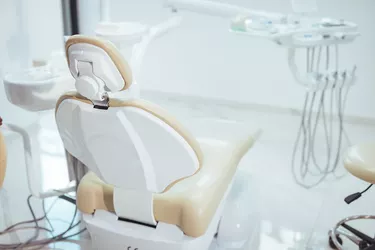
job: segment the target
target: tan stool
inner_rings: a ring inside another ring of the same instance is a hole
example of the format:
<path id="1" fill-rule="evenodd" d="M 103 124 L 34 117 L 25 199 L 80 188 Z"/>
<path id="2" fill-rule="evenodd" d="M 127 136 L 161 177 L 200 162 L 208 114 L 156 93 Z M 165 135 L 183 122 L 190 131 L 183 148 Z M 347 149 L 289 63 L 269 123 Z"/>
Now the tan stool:
<path id="1" fill-rule="evenodd" d="M 349 148 L 344 158 L 344 166 L 352 175 L 371 184 L 375 184 L 375 143 L 363 143 L 365 144 L 356 145 Z M 375 249 L 375 239 L 346 224 L 347 222 L 356 220 L 375 219 L 375 215 L 359 215 L 355 216 L 352 216 L 345 218 L 336 224 L 334 228 L 329 232 L 330 236 L 330 246 L 334 249 L 343 249 L 342 246 L 343 241 L 340 236 L 344 236 L 354 243 L 358 245 L 358 249 L 363 250 L 371 250 Z M 350 202 L 360 197 L 363 192 L 350 195 L 354 197 Z"/>

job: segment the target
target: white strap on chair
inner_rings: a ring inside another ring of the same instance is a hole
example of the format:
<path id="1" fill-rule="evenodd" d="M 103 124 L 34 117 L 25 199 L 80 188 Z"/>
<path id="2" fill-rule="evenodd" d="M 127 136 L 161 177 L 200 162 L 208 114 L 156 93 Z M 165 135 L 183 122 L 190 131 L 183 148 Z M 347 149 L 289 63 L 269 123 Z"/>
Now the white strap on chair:
<path id="1" fill-rule="evenodd" d="M 145 191 L 131 190 L 127 190 L 119 188 L 114 188 L 114 205 L 115 211 L 118 217 L 129 221 L 130 222 L 136 222 L 152 226 L 156 226 L 157 224 L 154 217 L 153 208 L 153 196 L 151 192 Z"/>

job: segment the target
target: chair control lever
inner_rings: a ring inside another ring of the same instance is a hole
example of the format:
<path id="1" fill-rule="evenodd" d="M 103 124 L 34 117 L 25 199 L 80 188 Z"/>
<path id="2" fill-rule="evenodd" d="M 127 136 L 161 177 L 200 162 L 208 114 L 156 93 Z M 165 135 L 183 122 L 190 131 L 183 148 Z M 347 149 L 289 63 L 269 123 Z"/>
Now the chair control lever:
<path id="1" fill-rule="evenodd" d="M 348 204 L 352 203 L 353 202 L 361 197 L 363 193 L 367 192 L 372 186 L 374 184 L 371 184 L 371 185 L 367 187 L 364 191 L 355 193 L 348 196 L 343 200 Z"/>

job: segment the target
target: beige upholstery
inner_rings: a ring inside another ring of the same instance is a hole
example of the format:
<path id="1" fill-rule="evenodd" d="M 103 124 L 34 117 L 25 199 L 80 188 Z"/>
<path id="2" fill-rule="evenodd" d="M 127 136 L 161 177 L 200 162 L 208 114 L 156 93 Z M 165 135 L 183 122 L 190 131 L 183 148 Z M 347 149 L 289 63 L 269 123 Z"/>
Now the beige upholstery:
<path id="1" fill-rule="evenodd" d="M 6 150 L 4 138 L 0 130 L 0 189 L 2 186 L 5 178 L 6 164 Z"/>
<path id="2" fill-rule="evenodd" d="M 353 175 L 365 181 L 370 183 L 375 184 L 375 143 L 364 143 L 366 144 L 357 145 L 350 148 L 349 149 L 345 158 L 344 161 L 345 168 Z"/>
<path id="3" fill-rule="evenodd" d="M 230 143 L 226 145 L 212 144 L 202 141 L 201 145 L 205 159 L 200 171 L 193 176 L 180 181 L 171 186 L 168 190 L 160 194 L 154 194 L 154 205 L 153 210 L 156 221 L 178 225 L 186 235 L 193 237 L 198 237 L 204 234 L 227 188 L 230 183 L 237 168 L 239 161 L 251 146 L 253 142 L 253 138 L 246 138 L 248 139 L 237 143 Z M 81 212 L 88 213 L 93 213 L 97 209 L 102 209 L 114 212 L 113 197 L 113 187 L 102 182 L 94 173 L 90 172 L 81 181 L 77 195 L 77 205 Z"/>
<path id="4" fill-rule="evenodd" d="M 65 46 L 66 50 L 67 58 L 69 58 L 68 51 L 70 46 L 74 44 L 82 43 L 89 44 L 96 46 L 102 49 L 110 56 L 121 75 L 124 80 L 125 84 L 122 89 L 123 90 L 127 89 L 131 86 L 132 82 L 132 73 L 130 68 L 128 64 L 121 56 L 114 45 L 108 41 L 96 37 L 92 38 L 86 36 L 78 35 L 74 35 L 68 39 Z M 67 64 L 70 64 L 69 59 Z"/>

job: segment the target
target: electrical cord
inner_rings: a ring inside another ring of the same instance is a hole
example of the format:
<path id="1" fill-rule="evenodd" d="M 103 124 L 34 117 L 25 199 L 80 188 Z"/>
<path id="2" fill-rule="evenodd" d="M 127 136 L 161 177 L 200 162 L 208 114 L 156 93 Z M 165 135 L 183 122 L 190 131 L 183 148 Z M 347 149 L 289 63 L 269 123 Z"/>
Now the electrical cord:
<path id="1" fill-rule="evenodd" d="M 81 221 L 78 221 L 78 222 L 74 224 L 77 214 L 77 207 L 75 207 L 75 209 L 73 217 L 70 223 L 68 228 L 63 232 L 59 234 L 48 239 L 45 239 L 37 240 L 38 236 L 39 236 L 40 228 L 38 225 L 38 219 L 35 218 L 35 213 L 33 209 L 30 204 L 30 198 L 33 196 L 29 196 L 28 202 L 29 208 L 34 220 L 35 226 L 31 228 L 36 229 L 36 233 L 30 239 L 23 243 L 13 244 L 0 244 L 0 249 L 22 249 L 26 247 L 35 247 L 31 249 L 39 249 L 51 243 L 62 241 L 70 238 L 77 235 L 78 233 L 82 233 L 87 229 L 84 229 L 80 230 L 77 234 L 71 235 L 65 235 L 69 232 L 76 227 L 81 224 Z M 49 216 L 45 214 L 42 218 L 46 216 L 47 217 Z M 17 229 L 14 225 L 13 230 Z"/>
<path id="2" fill-rule="evenodd" d="M 330 138 L 329 137 L 326 118 L 325 105 L 325 93 L 327 89 L 329 84 L 329 81 L 328 76 L 325 80 L 325 85 L 322 91 L 320 100 L 318 108 L 318 112 L 316 117 L 313 131 L 311 148 L 312 152 L 312 158 L 314 166 L 317 168 L 319 173 L 320 173 L 324 170 L 322 170 L 317 162 L 315 151 L 315 143 L 317 128 L 319 123 L 319 119 L 322 112 L 323 117 L 323 121 L 324 133 L 326 141 L 327 158 L 326 163 L 325 169 L 324 171 L 327 171 L 329 167 L 330 158 L 331 150 L 329 142 Z M 326 46 L 326 66 L 325 68 L 328 73 L 329 67 L 329 46 Z M 319 59 L 317 68 L 317 72 L 319 72 L 319 67 L 320 61 Z M 320 53 L 321 51 L 321 46 L 320 48 Z"/>
<path id="3" fill-rule="evenodd" d="M 301 118 L 300 128 L 298 130 L 296 141 L 295 140 L 292 156 L 292 173 L 297 184 L 306 188 L 310 188 L 316 185 L 315 184 L 311 185 L 306 184 L 303 180 L 304 180 L 308 172 L 308 164 L 305 160 L 305 154 L 306 150 L 308 150 L 310 145 L 306 147 L 306 141 L 312 139 L 307 137 L 305 123 L 305 119 L 307 111 L 307 107 L 309 102 L 309 90 L 307 90 L 306 94 L 302 113 Z M 303 132 L 302 154 L 301 158 L 300 167 L 300 176 L 297 176 L 295 163 L 296 159 L 297 150 L 299 146 L 299 143 L 302 132 Z M 313 65 L 313 62 L 310 62 L 310 52 L 309 54 L 310 49 L 308 47 L 307 52 L 307 72 L 311 71 L 311 65 Z M 311 105 L 315 102 L 311 101 L 310 108 L 309 116 L 310 116 L 313 106 Z M 313 95 L 315 100 L 316 93 L 314 90 Z M 311 123 L 311 117 L 307 122 Z M 320 55 L 318 55 L 318 60 L 320 60 Z M 326 60 L 329 60 L 329 56 L 327 56 Z M 311 130 L 311 127 L 309 123 L 309 130 Z M 328 47 L 326 51 L 329 51 Z M 323 180 L 319 180 L 319 182 L 321 181 Z"/>
<path id="4" fill-rule="evenodd" d="M 52 203 L 47 211 L 45 209 L 45 202 L 43 199 L 43 207 L 44 215 L 41 217 L 35 220 L 39 221 L 38 222 L 48 218 L 45 216 L 49 213 L 54 206 L 58 200 L 58 198 L 56 198 Z M 21 225 L 33 223 L 35 221 L 33 220 L 28 220 L 26 221 L 20 222 L 6 228 L 3 232 L 7 232 L 7 231 L 12 229 Z"/>
<path id="5" fill-rule="evenodd" d="M 49 213 L 57 201 L 57 200 L 62 199 L 67 201 L 75 205 L 75 200 L 70 197 L 63 195 L 60 196 L 55 200 L 47 211 L 45 211 L 44 200 L 43 201 L 43 210 L 44 214 L 41 218 L 36 218 L 35 213 L 31 205 L 30 201 L 33 196 L 30 195 L 27 200 L 28 206 L 33 219 L 15 224 L 9 227 L 2 232 L 0 234 L 6 234 L 10 232 L 10 231 L 14 232 L 20 230 L 25 230 L 30 228 L 36 230 L 34 236 L 33 236 L 25 242 L 21 243 L 7 244 L 0 244 L 0 250 L 11 249 L 22 249 L 26 248 L 30 250 L 35 250 L 40 249 L 47 245 L 62 241 L 68 240 L 73 237 L 78 235 L 86 231 L 86 228 L 79 230 L 77 233 L 69 234 L 70 232 L 81 224 L 80 219 L 78 222 L 74 223 L 76 219 L 78 211 L 77 205 L 75 207 L 74 214 L 72 219 L 67 229 L 61 233 L 57 235 L 53 235 L 52 233 L 54 229 L 48 217 Z M 52 234 L 52 237 L 44 239 L 38 239 L 41 230 L 46 231 Z M 40 222 L 45 219 L 51 227 L 51 229 L 44 228 L 39 226 L 38 222 Z M 77 184 L 78 183 L 77 172 L 74 168 L 74 173 Z M 18 226 L 25 225 L 29 224 L 34 223 L 35 225 L 31 227 L 27 226 L 20 227 Z"/>
<path id="6" fill-rule="evenodd" d="M 374 185 L 372 184 L 370 184 L 366 189 L 361 192 L 358 192 L 350 195 L 343 200 L 348 204 L 349 204 L 353 202 L 358 199 Z"/>
<path id="7" fill-rule="evenodd" d="M 325 107 L 324 103 L 325 97 L 325 92 L 327 89 L 329 81 L 330 80 L 326 79 L 324 88 L 323 88 L 321 92 L 320 101 L 318 105 L 318 112 L 316 116 L 312 135 L 310 149 L 311 147 L 312 160 L 314 165 L 318 171 L 318 174 L 322 172 L 323 171 L 320 167 L 317 161 L 315 153 L 315 140 L 320 116 L 323 115 L 323 119 L 324 133 L 326 141 L 326 146 L 329 142 L 329 139 L 327 126 L 325 114 Z M 319 51 L 319 55 L 316 69 L 318 73 L 319 71 L 320 61 L 321 51 L 322 53 L 322 48 L 320 45 Z M 330 155 L 330 148 L 327 145 L 327 158 L 329 159 Z M 326 69 L 328 71 L 329 67 L 328 63 L 327 62 Z M 327 55 L 329 52 L 329 48 L 327 45 Z M 318 77 L 321 78 L 321 76 Z"/>

